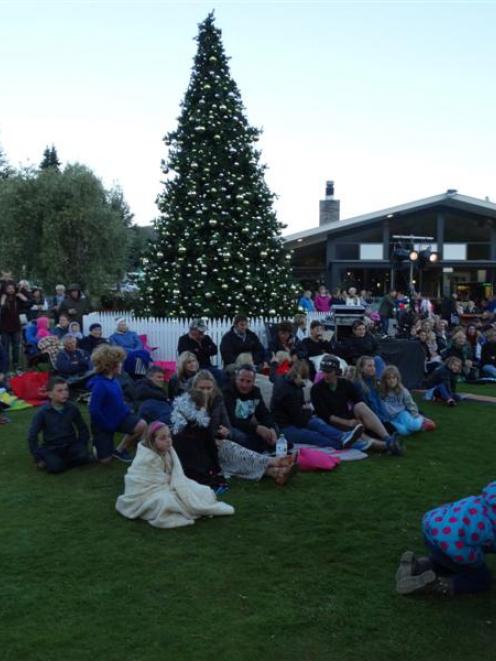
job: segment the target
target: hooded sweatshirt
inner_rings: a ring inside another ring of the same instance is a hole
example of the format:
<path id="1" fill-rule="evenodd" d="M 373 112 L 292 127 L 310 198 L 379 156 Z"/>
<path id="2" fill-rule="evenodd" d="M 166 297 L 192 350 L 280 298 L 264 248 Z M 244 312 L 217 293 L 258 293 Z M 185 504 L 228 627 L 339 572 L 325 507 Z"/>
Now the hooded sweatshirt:
<path id="1" fill-rule="evenodd" d="M 41 339 L 50 335 L 49 326 L 50 321 L 48 317 L 39 317 L 36 321 L 37 330 L 36 335 L 36 340 L 38 341 Z"/>
<path id="2" fill-rule="evenodd" d="M 92 424 L 106 431 L 114 432 L 124 420 L 131 412 L 131 409 L 125 404 L 121 387 L 119 381 L 115 378 L 109 378 L 99 373 L 89 381 L 88 385 L 91 390 L 91 397 L 89 407 Z"/>

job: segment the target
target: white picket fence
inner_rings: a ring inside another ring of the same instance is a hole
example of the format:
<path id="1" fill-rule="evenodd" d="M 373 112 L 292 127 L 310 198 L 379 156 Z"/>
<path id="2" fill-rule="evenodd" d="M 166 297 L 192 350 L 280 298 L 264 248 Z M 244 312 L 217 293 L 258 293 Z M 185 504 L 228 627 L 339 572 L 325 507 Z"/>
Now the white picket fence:
<path id="1" fill-rule="evenodd" d="M 169 318 L 165 319 L 133 317 L 132 313 L 118 312 L 95 312 L 85 316 L 83 321 L 84 333 L 87 334 L 91 323 L 101 323 L 104 337 L 109 337 L 116 329 L 116 320 L 123 317 L 127 320 L 130 329 L 141 335 L 147 335 L 147 345 L 158 348 L 153 354 L 154 360 L 175 361 L 177 357 L 177 348 L 179 337 L 188 332 L 190 319 L 182 318 Z M 219 348 L 222 337 L 232 326 L 232 319 L 223 318 L 221 319 L 205 319 L 208 326 L 208 334 Z M 265 347 L 268 343 L 266 324 L 281 322 L 282 317 L 276 317 L 264 318 L 250 318 L 250 329 L 256 333 Z M 307 329 L 313 319 L 323 319 L 329 313 L 309 313 L 307 317 Z M 220 354 L 212 362 L 217 365 L 221 365 Z"/>

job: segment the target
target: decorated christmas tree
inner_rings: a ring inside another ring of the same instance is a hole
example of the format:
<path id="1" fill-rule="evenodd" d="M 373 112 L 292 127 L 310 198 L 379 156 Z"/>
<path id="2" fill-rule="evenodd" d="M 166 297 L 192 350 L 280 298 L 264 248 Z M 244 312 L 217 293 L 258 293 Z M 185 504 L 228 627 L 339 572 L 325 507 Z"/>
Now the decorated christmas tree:
<path id="1" fill-rule="evenodd" d="M 167 162 L 161 163 L 166 178 L 164 190 L 157 201 L 161 216 L 155 221 L 156 239 L 143 261 L 144 275 L 142 286 L 144 312 L 158 316 L 229 316 L 241 312 L 251 315 L 289 314 L 294 311 L 296 287 L 291 278 L 290 253 L 284 249 L 281 234 L 284 225 L 278 222 L 272 206 L 274 198 L 264 180 L 265 166 L 259 163 L 260 153 L 254 147 L 260 132 L 248 124 L 238 88 L 231 75 L 221 39 L 221 32 L 214 24 L 214 17 L 211 13 L 199 27 L 198 46 L 189 86 L 182 104 L 177 128 L 163 139 L 169 148 Z"/>

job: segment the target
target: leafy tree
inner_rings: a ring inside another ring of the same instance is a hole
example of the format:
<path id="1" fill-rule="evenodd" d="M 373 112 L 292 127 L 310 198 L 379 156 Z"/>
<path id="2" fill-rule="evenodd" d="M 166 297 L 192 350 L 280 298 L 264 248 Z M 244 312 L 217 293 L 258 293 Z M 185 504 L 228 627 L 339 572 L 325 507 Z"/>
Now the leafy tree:
<path id="1" fill-rule="evenodd" d="M 119 190 L 106 191 L 101 182 L 88 167 L 78 164 L 66 165 L 62 173 L 51 167 L 40 172 L 33 169 L 26 169 L 9 178 L 0 188 L 0 259 L 2 264 L 11 269 L 19 276 L 25 276 L 51 289 L 57 282 L 75 281 L 97 294 L 120 280 L 125 270 L 128 250 L 129 210 Z"/>
<path id="2" fill-rule="evenodd" d="M 282 225 L 278 223 L 272 205 L 274 197 L 264 181 L 264 166 L 259 163 L 260 154 L 254 147 L 260 132 L 248 124 L 237 85 L 231 77 L 219 30 L 211 13 L 199 27 L 198 48 L 189 85 L 183 102 L 177 129 L 166 136 L 164 144 L 169 145 L 168 162 L 162 164 L 163 172 L 169 175 L 158 201 L 161 215 L 155 223 L 157 238 L 144 260 L 143 298 L 145 311 L 157 315 L 229 315 L 239 312 L 254 314 L 289 313 L 294 307 L 294 286 L 290 274 L 290 254 L 284 250 L 281 234 Z"/>
<path id="3" fill-rule="evenodd" d="M 5 180 L 15 172 L 10 166 L 7 158 L 4 151 L 0 144 L 0 180 Z"/>
<path id="4" fill-rule="evenodd" d="M 41 170 L 53 169 L 59 172 L 61 163 L 58 159 L 57 151 L 53 144 L 51 148 L 47 146 L 43 153 L 43 159 L 39 166 Z"/>

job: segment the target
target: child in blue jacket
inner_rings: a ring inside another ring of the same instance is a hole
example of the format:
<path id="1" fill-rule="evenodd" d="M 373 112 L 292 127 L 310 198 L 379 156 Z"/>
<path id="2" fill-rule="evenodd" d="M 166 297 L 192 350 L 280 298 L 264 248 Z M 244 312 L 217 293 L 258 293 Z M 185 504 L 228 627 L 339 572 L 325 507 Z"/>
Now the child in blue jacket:
<path id="1" fill-rule="evenodd" d="M 126 463 L 131 463 L 132 459 L 128 451 L 131 447 L 135 447 L 145 432 L 147 427 L 146 422 L 133 413 L 125 402 L 120 384 L 116 377 L 122 370 L 122 365 L 126 355 L 122 348 L 103 344 L 95 349 L 91 357 L 96 374 L 88 383 L 91 390 L 91 397 L 89 407 L 94 445 L 96 449 L 98 460 L 102 463 L 109 463 L 114 457 Z M 118 446 L 114 450 L 114 435 L 116 431 L 125 434 Z"/>
<path id="2" fill-rule="evenodd" d="M 396 577 L 396 589 L 400 594 L 421 593 L 437 593 L 453 595 L 486 591 L 490 589 L 492 578 L 491 572 L 485 562 L 485 553 L 496 553 L 496 481 L 487 485 L 479 496 L 471 496 L 455 502 L 442 505 L 426 513 L 422 521 L 422 529 L 425 543 L 429 551 L 429 557 L 418 558 L 409 550 L 402 555 Z"/>

